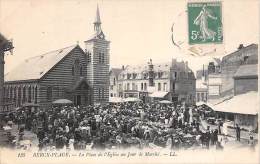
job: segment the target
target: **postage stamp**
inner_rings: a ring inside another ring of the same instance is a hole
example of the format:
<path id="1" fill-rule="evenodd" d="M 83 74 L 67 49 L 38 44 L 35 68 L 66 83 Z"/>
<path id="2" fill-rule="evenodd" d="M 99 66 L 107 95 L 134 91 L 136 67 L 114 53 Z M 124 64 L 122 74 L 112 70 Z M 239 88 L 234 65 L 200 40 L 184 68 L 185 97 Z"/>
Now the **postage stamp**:
<path id="1" fill-rule="evenodd" d="M 195 44 L 216 43 L 220 43 L 220 45 L 223 41 L 223 36 L 222 15 L 222 7 L 221 2 L 190 2 L 192 3 L 188 3 L 188 30 L 189 44 Z"/>

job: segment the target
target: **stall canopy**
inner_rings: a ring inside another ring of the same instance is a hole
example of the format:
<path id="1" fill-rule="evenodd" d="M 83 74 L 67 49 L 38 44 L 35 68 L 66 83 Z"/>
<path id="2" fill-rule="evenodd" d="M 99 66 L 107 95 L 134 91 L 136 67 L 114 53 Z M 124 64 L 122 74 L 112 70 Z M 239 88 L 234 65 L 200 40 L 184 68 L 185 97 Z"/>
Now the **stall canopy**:
<path id="1" fill-rule="evenodd" d="M 126 98 L 122 101 L 127 102 L 138 102 L 143 101 L 141 99 L 133 97 L 130 97 Z"/>
<path id="2" fill-rule="evenodd" d="M 157 92 L 152 92 L 154 93 L 150 94 L 150 97 L 159 98 L 163 98 L 170 92 L 160 91 L 155 91 Z"/>
<path id="3" fill-rule="evenodd" d="M 253 91 L 249 92 L 247 92 L 247 93 L 235 96 L 232 98 L 223 102 L 213 106 L 213 110 L 216 111 L 220 112 L 235 113 L 241 114 L 256 115 L 258 112 L 259 108 L 258 97 L 257 92 Z"/>
<path id="4" fill-rule="evenodd" d="M 70 100 L 66 99 L 59 99 L 52 102 L 54 104 L 72 104 L 74 103 Z"/>
<path id="5" fill-rule="evenodd" d="M 173 102 L 166 100 L 161 100 L 163 101 L 159 101 L 159 103 L 164 104 L 171 104 Z"/>
<path id="6" fill-rule="evenodd" d="M 120 97 L 109 97 L 109 102 L 112 103 L 119 103 L 123 102 L 123 99 Z"/>

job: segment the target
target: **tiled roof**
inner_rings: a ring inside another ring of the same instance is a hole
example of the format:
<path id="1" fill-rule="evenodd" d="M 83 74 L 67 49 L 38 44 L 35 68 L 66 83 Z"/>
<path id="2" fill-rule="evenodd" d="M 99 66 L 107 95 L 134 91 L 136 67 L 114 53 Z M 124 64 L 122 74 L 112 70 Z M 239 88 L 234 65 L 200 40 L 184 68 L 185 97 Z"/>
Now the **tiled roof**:
<path id="1" fill-rule="evenodd" d="M 258 71 L 257 64 L 252 64 L 248 65 L 241 65 L 238 69 L 234 76 L 234 78 L 242 77 L 257 76 L 258 76 Z"/>
<path id="2" fill-rule="evenodd" d="M 5 75 L 5 81 L 11 81 L 30 80 L 35 80 L 39 79 L 61 60 L 78 45 L 74 45 L 69 47 L 68 47 L 49 52 L 42 55 L 37 56 L 27 59 L 11 71 Z"/>
<path id="3" fill-rule="evenodd" d="M 114 76 L 118 76 L 123 70 L 120 68 L 111 68 L 110 72 L 112 72 L 116 75 Z"/>

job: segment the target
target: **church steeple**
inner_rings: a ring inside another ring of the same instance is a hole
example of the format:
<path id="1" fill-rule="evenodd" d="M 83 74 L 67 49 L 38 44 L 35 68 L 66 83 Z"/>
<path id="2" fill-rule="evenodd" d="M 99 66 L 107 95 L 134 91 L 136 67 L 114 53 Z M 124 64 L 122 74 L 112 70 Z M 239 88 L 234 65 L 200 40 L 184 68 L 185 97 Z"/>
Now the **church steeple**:
<path id="1" fill-rule="evenodd" d="M 96 15 L 94 23 L 94 31 L 98 33 L 99 32 L 101 31 L 101 22 L 99 10 L 98 4 L 97 6 Z"/>

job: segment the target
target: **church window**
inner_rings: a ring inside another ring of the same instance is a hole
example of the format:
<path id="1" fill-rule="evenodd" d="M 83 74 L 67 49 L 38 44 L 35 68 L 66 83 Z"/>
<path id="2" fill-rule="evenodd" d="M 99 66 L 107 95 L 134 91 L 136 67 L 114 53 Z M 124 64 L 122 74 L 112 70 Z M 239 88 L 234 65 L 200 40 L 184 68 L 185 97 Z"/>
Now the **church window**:
<path id="1" fill-rule="evenodd" d="M 34 97 L 35 103 L 37 103 L 38 93 L 37 94 L 38 89 L 37 91 L 37 85 L 35 88 L 35 95 L 34 93 L 35 99 Z"/>
<path id="2" fill-rule="evenodd" d="M 75 74 L 74 66 L 72 66 L 72 76 L 76 75 Z"/>
<path id="3" fill-rule="evenodd" d="M 22 98 L 23 96 L 22 102 L 24 103 L 26 100 L 26 87 L 23 87 L 23 94 Z"/>
<path id="4" fill-rule="evenodd" d="M 100 63 L 104 64 L 105 62 L 105 57 L 104 53 L 100 52 L 98 54 L 98 63 Z"/>
<path id="5" fill-rule="evenodd" d="M 83 68 L 84 67 L 80 66 L 80 76 L 84 75 L 83 74 Z"/>
<path id="6" fill-rule="evenodd" d="M 87 52 L 87 62 L 90 63 L 91 61 L 91 53 L 89 52 Z"/>
<path id="7" fill-rule="evenodd" d="M 100 62 L 105 63 L 105 57 L 104 53 L 100 53 L 102 54 L 102 61 Z"/>
<path id="8" fill-rule="evenodd" d="M 11 86 L 10 91 L 10 97 L 12 100 L 13 96 L 13 88 Z"/>
<path id="9" fill-rule="evenodd" d="M 103 100 L 104 98 L 104 88 L 102 88 L 102 96 L 101 94 Z"/>
<path id="10" fill-rule="evenodd" d="M 47 87 L 47 100 L 51 100 L 52 98 L 52 87 Z"/>
<path id="11" fill-rule="evenodd" d="M 31 86 L 29 86 L 28 91 L 28 102 L 31 102 Z"/>
<path id="12" fill-rule="evenodd" d="M 141 90 L 143 90 L 143 83 L 141 83 Z"/>

